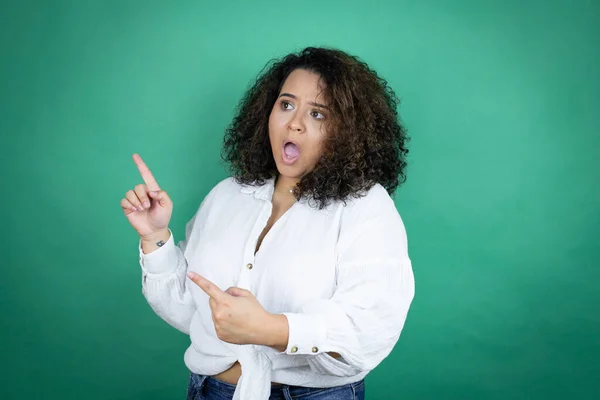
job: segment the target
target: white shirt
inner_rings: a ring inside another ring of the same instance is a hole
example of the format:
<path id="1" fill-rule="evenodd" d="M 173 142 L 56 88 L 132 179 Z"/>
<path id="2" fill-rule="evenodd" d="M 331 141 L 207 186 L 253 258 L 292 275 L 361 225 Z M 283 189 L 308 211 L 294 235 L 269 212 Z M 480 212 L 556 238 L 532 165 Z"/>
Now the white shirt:
<path id="1" fill-rule="evenodd" d="M 217 375 L 239 361 L 242 367 L 242 375 L 236 387 L 234 399 L 268 399 L 272 382 L 311 387 L 331 387 L 360 381 L 389 354 L 398 340 L 414 295 L 414 277 L 407 249 L 407 239 L 404 225 L 392 199 L 381 185 L 377 184 L 363 197 L 334 202 L 321 211 L 304 198 L 296 202 L 271 228 L 255 256 L 256 243 L 271 214 L 274 178 L 262 186 L 239 185 L 230 177 L 215 186 L 205 198 L 194 216 L 186 225 L 186 237 L 176 247 L 172 233 L 165 245 L 145 255 L 139 247 L 143 294 L 156 314 L 175 328 L 190 335 L 191 343 L 184 356 L 185 365 L 193 372 L 205 375 Z M 198 273 L 224 290 L 236 286 L 250 291 L 268 312 L 286 315 L 289 326 L 289 343 L 284 353 L 262 345 L 233 345 L 217 339 L 207 295 L 185 275 L 188 270 Z M 326 352 L 337 352 L 343 357 L 337 360 Z"/>

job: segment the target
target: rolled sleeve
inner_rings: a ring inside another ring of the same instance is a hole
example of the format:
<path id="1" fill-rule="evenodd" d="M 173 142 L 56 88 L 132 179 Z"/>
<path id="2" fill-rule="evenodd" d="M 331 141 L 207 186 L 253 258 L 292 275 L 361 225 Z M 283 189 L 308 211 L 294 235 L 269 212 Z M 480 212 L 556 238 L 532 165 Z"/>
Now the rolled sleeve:
<path id="1" fill-rule="evenodd" d="M 289 332 L 286 354 L 315 355 L 307 360 L 313 372 L 338 376 L 353 376 L 372 370 L 389 355 L 398 340 L 403 329 L 410 305 L 414 296 L 414 279 L 411 260 L 408 255 L 406 233 L 401 219 L 388 197 L 378 209 L 365 215 L 350 215 L 352 226 L 343 231 L 338 242 L 336 265 L 337 275 L 337 287 L 331 298 L 315 299 L 305 303 L 297 313 L 287 313 Z M 341 358 L 331 357 L 331 351 L 340 354 Z"/>
<path id="2" fill-rule="evenodd" d="M 283 313 L 286 317 L 288 321 L 289 333 L 288 345 L 284 353 L 291 355 L 310 354 L 318 354 L 322 352 L 322 349 L 327 347 L 327 334 L 326 336 L 327 326 L 322 315 L 316 314 L 292 313 Z"/>

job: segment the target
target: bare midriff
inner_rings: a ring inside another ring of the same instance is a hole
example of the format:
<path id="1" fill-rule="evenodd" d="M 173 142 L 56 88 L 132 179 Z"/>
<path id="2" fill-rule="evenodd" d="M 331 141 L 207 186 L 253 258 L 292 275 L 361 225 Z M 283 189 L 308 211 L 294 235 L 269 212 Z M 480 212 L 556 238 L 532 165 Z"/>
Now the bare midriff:
<path id="1" fill-rule="evenodd" d="M 237 385 L 242 373 L 240 363 L 236 361 L 229 369 L 212 377 L 220 381 L 228 383 L 233 385 Z M 279 385 L 281 384 L 272 381 L 272 385 Z"/>

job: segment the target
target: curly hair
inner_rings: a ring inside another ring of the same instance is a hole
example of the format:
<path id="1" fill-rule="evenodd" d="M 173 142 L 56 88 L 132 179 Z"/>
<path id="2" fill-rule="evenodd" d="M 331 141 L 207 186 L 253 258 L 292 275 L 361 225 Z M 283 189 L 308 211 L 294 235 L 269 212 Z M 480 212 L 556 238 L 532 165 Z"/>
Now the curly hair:
<path id="1" fill-rule="evenodd" d="M 235 117 L 225 131 L 222 153 L 223 160 L 228 163 L 231 174 L 239 184 L 263 185 L 266 180 L 276 177 L 278 172 L 271 148 L 268 129 L 269 116 L 283 84 L 293 70 L 302 69 L 318 74 L 325 85 L 323 93 L 333 116 L 327 124 L 327 135 L 324 142 L 323 153 L 312 171 L 303 176 L 294 189 L 294 194 L 298 199 L 304 196 L 314 199 L 320 208 L 324 208 L 332 200 L 345 200 L 350 196 L 359 197 L 378 182 L 391 194 L 407 179 L 405 174 L 408 136 L 398 117 L 397 109 L 399 99 L 383 78 L 357 57 L 337 49 L 308 47 L 297 53 L 290 54 L 279 60 L 272 60 L 268 62 L 238 104 Z"/>

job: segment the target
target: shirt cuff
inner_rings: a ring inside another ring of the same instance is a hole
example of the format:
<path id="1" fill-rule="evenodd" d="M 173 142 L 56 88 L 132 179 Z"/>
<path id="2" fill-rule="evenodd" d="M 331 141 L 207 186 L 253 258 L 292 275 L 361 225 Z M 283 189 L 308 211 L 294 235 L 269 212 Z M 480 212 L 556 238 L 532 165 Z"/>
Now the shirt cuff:
<path id="1" fill-rule="evenodd" d="M 314 355 L 322 353 L 325 351 L 327 337 L 326 332 L 326 324 L 322 315 L 318 314 L 288 313 L 282 313 L 287 317 L 289 329 L 288 344 L 284 354 L 295 355 L 305 355 L 310 354 Z"/>
<path id="2" fill-rule="evenodd" d="M 139 253 L 140 265 L 145 272 L 152 274 L 161 274 L 173 271 L 177 268 L 178 262 L 178 258 L 177 249 L 175 245 L 172 231 L 169 229 L 170 234 L 169 238 L 164 245 L 147 254 L 144 254 L 142 248 L 142 241 L 140 240 L 138 245 L 139 249 Z"/>

